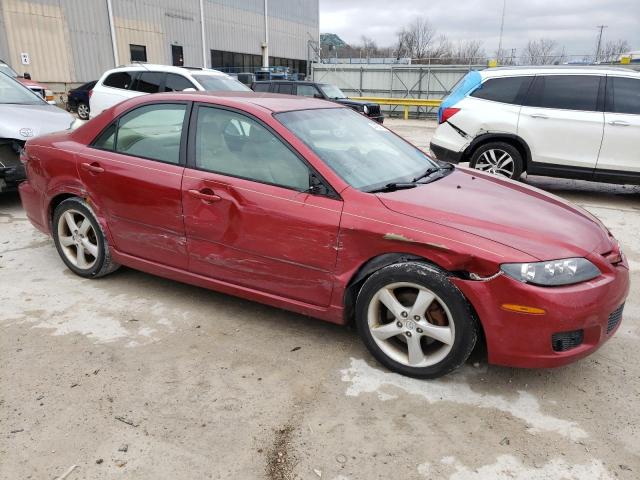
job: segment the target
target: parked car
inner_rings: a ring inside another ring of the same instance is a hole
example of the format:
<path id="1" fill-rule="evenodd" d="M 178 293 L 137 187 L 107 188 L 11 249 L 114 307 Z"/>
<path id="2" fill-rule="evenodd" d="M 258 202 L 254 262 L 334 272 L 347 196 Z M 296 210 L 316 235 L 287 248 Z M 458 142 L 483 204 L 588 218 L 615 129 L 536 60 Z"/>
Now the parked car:
<path id="1" fill-rule="evenodd" d="M 77 112 L 79 118 L 83 120 L 88 120 L 90 115 L 90 96 L 93 88 L 97 81 L 91 81 L 69 91 L 67 97 L 67 111 L 72 112 Z"/>
<path id="2" fill-rule="evenodd" d="M 455 163 L 469 161 L 472 168 L 516 179 L 523 173 L 617 183 L 640 184 L 640 157 L 637 152 L 640 135 L 640 73 L 628 69 L 609 67 L 562 67 L 509 67 L 470 72 L 444 101 L 439 112 L 439 124 L 431 143 L 431 149 L 437 158 Z"/>
<path id="3" fill-rule="evenodd" d="M 230 76 L 218 71 L 209 69 L 146 64 L 135 64 L 129 66 L 116 68 L 105 72 L 93 88 L 90 98 L 90 118 L 97 116 L 104 110 L 126 99 L 150 93 L 169 92 L 189 90 L 206 91 L 250 91 L 249 88 Z"/>
<path id="4" fill-rule="evenodd" d="M 4 61 L 0 59 L 0 73 L 3 73 L 15 79 L 40 96 L 50 104 L 55 105 L 55 98 L 53 92 L 45 85 L 39 83 L 32 80 L 30 75 L 26 72 L 21 76 Z"/>
<path id="5" fill-rule="evenodd" d="M 257 92 L 265 92 L 295 95 L 323 99 L 327 100 L 347 106 L 358 112 L 363 114 L 381 124 L 383 123 L 384 118 L 379 105 L 375 103 L 356 100 L 348 98 L 338 87 L 330 84 L 310 82 L 308 81 L 292 81 L 273 80 L 269 81 L 258 81 L 253 83 L 252 89 Z"/>
<path id="6" fill-rule="evenodd" d="M 341 324 L 355 322 L 363 341 L 375 358 L 392 370 L 415 377 L 434 378 L 455 369 L 465 361 L 480 338 L 485 340 L 490 363 L 522 367 L 556 367 L 590 354 L 612 336 L 618 327 L 629 288 L 629 266 L 615 238 L 597 219 L 579 207 L 531 187 L 430 159 L 427 155 L 377 123 L 340 105 L 312 98 L 230 92 L 225 94 L 173 93 L 145 96 L 125 101 L 72 132 L 53 134 L 27 142 L 23 156 L 29 181 L 20 184 L 20 195 L 29 220 L 40 230 L 52 236 L 65 266 L 81 277 L 96 278 L 113 272 L 119 264 Z"/>
<path id="7" fill-rule="evenodd" d="M 70 128 L 74 118 L 66 112 L 45 102 L 39 95 L 7 75 L 0 73 L 0 192 L 15 190 L 18 184 L 26 178 L 24 169 L 19 159 L 20 152 L 28 139 L 36 136 Z"/>

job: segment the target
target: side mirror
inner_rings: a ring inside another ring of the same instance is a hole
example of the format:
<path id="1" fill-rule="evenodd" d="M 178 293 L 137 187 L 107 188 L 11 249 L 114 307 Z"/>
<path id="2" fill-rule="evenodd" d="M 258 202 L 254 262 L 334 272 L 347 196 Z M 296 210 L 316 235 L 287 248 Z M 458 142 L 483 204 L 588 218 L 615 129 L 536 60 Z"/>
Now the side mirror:
<path id="1" fill-rule="evenodd" d="M 314 195 L 319 195 L 326 196 L 330 194 L 329 190 L 322 180 L 317 177 L 315 173 L 310 173 L 309 178 L 309 189 L 305 192 Z"/>
<path id="2" fill-rule="evenodd" d="M 31 76 L 30 73 L 26 72 L 24 72 L 23 77 L 24 79 L 31 80 Z"/>
<path id="3" fill-rule="evenodd" d="M 316 93 L 315 95 L 314 93 L 314 98 L 323 99 L 324 99 L 323 95 L 318 93 Z"/>

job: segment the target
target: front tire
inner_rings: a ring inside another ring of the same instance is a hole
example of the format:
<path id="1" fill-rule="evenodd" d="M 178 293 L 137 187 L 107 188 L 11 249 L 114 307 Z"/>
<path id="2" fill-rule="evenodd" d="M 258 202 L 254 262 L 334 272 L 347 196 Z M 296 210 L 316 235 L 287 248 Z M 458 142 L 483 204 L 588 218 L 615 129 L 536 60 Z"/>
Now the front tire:
<path id="1" fill-rule="evenodd" d="M 466 361 L 475 346 L 478 334 L 478 326 L 463 295 L 449 280 L 445 272 L 433 266 L 417 262 L 408 262 L 387 266 L 372 274 L 363 285 L 356 302 L 356 322 L 359 333 L 366 347 L 377 360 L 392 371 L 412 377 L 430 379 L 442 376 L 456 369 Z"/>
<path id="2" fill-rule="evenodd" d="M 79 198 L 70 198 L 61 202 L 55 209 L 52 224 L 52 232 L 57 251 L 67 267 L 76 274 L 85 278 L 97 278 L 108 274 L 116 270 L 120 266 L 112 260 L 108 243 L 103 230 L 90 206 L 83 200 Z"/>
<path id="3" fill-rule="evenodd" d="M 520 178 L 523 172 L 524 165 L 522 156 L 516 147 L 508 143 L 502 142 L 491 142 L 478 147 L 474 152 L 470 161 L 470 167 L 478 170 L 516 180 Z"/>

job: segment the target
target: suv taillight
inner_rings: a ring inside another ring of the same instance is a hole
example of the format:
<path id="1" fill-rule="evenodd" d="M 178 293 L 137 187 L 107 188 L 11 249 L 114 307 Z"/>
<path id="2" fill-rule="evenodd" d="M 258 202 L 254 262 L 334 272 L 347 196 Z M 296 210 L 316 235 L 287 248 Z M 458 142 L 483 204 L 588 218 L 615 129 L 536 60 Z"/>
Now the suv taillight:
<path id="1" fill-rule="evenodd" d="M 448 107 L 450 108 L 445 108 L 442 112 L 440 119 L 440 124 L 447 122 L 451 117 L 460 111 L 460 108 L 454 108 Z"/>
<path id="2" fill-rule="evenodd" d="M 93 91 L 94 90 L 89 90 L 88 93 L 88 97 L 91 98 Z"/>

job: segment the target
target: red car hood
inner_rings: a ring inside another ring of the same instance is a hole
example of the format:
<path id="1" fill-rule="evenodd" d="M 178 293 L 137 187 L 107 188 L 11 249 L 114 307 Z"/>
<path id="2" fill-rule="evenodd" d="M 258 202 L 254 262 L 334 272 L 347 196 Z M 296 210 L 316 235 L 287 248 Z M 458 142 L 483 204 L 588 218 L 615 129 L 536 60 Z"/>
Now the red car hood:
<path id="1" fill-rule="evenodd" d="M 378 194 L 379 199 L 390 210 L 471 233 L 516 249 L 541 260 L 547 260 L 583 256 L 593 252 L 606 253 L 612 250 L 612 243 L 604 226 L 589 213 L 559 198 L 532 187 L 469 170 L 456 168 L 452 173 L 432 183 L 414 188 Z"/>

